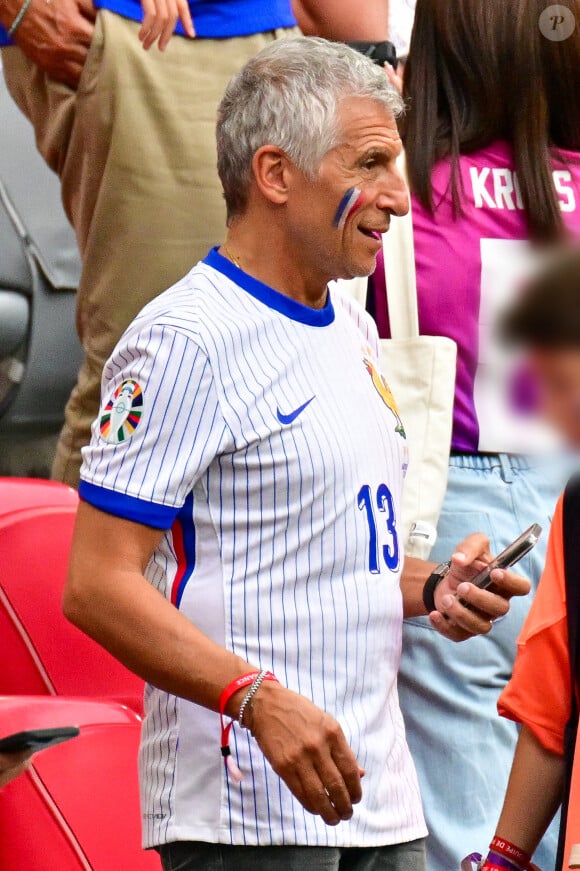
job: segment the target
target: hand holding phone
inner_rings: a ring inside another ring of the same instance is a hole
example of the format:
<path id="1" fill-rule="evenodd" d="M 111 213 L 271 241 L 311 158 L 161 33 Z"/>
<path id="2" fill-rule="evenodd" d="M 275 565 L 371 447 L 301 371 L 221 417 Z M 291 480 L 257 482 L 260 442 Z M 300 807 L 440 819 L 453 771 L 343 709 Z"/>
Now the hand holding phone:
<path id="1" fill-rule="evenodd" d="M 29 752 L 34 753 L 76 737 L 81 733 L 77 726 L 64 727 L 32 730 L 19 732 L 0 739 L 0 754 L 19 754 Z"/>
<path id="2" fill-rule="evenodd" d="M 535 547 L 538 542 L 542 532 L 542 527 L 537 524 L 533 524 L 530 528 L 523 533 L 472 579 L 471 583 L 481 589 L 489 589 L 493 583 L 491 576 L 492 572 L 497 569 L 508 569 L 517 563 Z"/>

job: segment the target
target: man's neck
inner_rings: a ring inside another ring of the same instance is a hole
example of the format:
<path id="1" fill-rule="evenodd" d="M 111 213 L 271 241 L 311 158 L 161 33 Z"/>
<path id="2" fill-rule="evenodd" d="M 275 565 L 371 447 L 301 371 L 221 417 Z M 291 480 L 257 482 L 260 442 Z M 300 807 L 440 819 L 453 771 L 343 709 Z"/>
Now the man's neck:
<path id="1" fill-rule="evenodd" d="M 250 275 L 277 291 L 304 305 L 318 309 L 323 308 L 326 303 L 328 278 L 308 270 L 308 266 L 281 235 L 276 227 L 265 228 L 263 232 L 257 232 L 250 222 L 240 218 L 229 229 L 224 243 L 221 247 L 221 253 Z"/>

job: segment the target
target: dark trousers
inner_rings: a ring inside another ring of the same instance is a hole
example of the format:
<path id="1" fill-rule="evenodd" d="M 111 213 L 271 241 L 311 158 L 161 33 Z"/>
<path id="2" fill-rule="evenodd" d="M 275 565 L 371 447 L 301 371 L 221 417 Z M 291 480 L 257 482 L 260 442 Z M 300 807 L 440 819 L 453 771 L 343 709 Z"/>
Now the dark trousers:
<path id="1" fill-rule="evenodd" d="M 424 840 L 419 840 L 405 844 L 375 848 L 339 848 L 282 846 L 278 847 L 253 847 L 212 844 L 197 842 L 180 842 L 164 845 L 159 848 L 164 871 L 426 871 Z"/>

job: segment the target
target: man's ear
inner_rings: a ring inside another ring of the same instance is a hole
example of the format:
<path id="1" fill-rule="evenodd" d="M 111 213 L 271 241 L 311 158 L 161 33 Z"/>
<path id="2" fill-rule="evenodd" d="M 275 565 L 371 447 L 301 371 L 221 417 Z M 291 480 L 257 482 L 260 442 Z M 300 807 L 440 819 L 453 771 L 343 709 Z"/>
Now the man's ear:
<path id="1" fill-rule="evenodd" d="M 252 168 L 255 182 L 262 195 L 273 204 L 281 205 L 287 202 L 290 177 L 292 169 L 292 165 L 287 156 L 280 148 L 270 145 L 265 145 L 255 152 L 252 162 Z"/>

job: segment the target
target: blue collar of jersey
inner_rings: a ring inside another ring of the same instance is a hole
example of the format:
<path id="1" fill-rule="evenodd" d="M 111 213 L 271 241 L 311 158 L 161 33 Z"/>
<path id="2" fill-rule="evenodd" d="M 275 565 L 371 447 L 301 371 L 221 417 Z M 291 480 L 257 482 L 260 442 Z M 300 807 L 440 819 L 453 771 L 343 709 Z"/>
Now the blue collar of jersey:
<path id="1" fill-rule="evenodd" d="M 303 305 L 254 278 L 245 272 L 219 253 L 216 246 L 210 250 L 203 262 L 212 268 L 220 272 L 263 304 L 295 321 L 314 327 L 324 327 L 333 323 L 335 315 L 329 291 L 325 306 L 321 309 L 316 309 Z"/>

